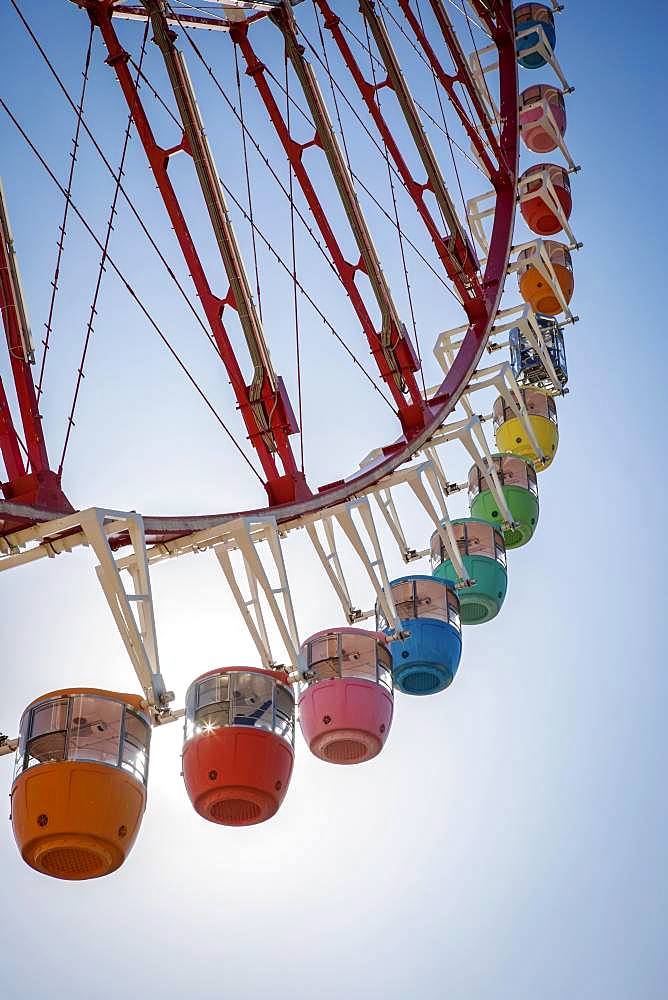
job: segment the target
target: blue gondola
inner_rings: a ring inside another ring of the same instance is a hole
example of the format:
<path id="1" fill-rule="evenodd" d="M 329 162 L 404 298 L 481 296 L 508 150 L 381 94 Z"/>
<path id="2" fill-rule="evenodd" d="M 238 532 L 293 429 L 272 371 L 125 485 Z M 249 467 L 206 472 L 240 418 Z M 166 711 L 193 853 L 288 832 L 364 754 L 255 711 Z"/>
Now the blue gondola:
<path id="1" fill-rule="evenodd" d="M 459 666 L 462 645 L 459 600 L 452 582 L 428 576 L 410 576 L 391 581 L 390 588 L 402 629 L 410 634 L 408 638 L 393 641 L 389 644 L 392 655 L 394 683 L 396 689 L 410 695 L 426 695 L 438 693 L 450 685 Z M 377 629 L 389 634 L 393 631 L 377 603 L 376 610 Z"/>
<path id="2" fill-rule="evenodd" d="M 543 41 L 550 50 L 554 50 L 556 43 L 556 34 L 553 15 L 549 7 L 541 3 L 525 3 L 518 6 L 514 12 L 516 39 L 516 47 L 519 64 L 523 67 L 529 69 L 539 68 L 545 65 L 547 60 L 541 50 Z"/>

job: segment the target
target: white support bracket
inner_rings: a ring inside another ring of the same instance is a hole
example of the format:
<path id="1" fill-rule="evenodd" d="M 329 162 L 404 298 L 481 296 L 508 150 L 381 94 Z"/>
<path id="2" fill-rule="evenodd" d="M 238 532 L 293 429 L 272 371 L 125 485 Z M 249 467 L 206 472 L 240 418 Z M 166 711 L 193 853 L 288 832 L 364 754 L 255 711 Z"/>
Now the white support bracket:
<path id="1" fill-rule="evenodd" d="M 440 509 L 436 509 L 420 475 L 409 482 L 415 495 L 432 521 L 435 529 L 438 533 L 445 550 L 456 571 L 460 583 L 466 587 L 470 584 L 456 540 L 447 506 L 446 498 L 449 484 L 435 446 L 428 445 L 424 450 L 428 460 L 423 469 L 424 475 Z"/>
<path id="2" fill-rule="evenodd" d="M 557 59 L 553 49 L 548 40 L 543 27 L 541 23 L 529 26 L 516 34 L 516 41 L 518 42 L 532 34 L 537 34 L 537 41 L 533 46 L 523 49 L 520 54 L 522 58 L 532 54 L 538 54 L 552 67 L 563 88 L 564 93 L 568 93 L 572 92 L 574 88 L 569 84 Z"/>
<path id="3" fill-rule="evenodd" d="M 390 530 L 396 542 L 404 562 L 408 563 L 420 557 L 422 553 L 409 546 L 402 524 L 397 511 L 394 497 L 391 487 L 374 491 L 374 498 L 384 519 Z M 418 470 L 409 470 L 411 471 L 419 474 Z"/>
<path id="4" fill-rule="evenodd" d="M 570 241 L 568 249 L 572 251 L 581 249 L 582 244 L 578 242 L 560 201 L 548 168 L 543 170 L 524 179 L 520 178 L 518 193 L 518 204 L 537 198 L 542 198 L 548 208 L 556 216 L 563 231 Z M 489 253 L 489 236 L 486 225 L 495 215 L 496 191 L 492 189 L 483 192 L 467 200 L 466 211 L 472 234 L 481 254 L 481 263 L 484 263 Z M 541 185 L 532 191 L 527 189 L 538 180 Z"/>
<path id="5" fill-rule="evenodd" d="M 536 455 L 540 456 L 542 461 L 549 462 L 549 456 L 543 455 L 534 430 L 530 420 L 528 411 L 524 403 L 522 393 L 510 364 L 506 362 L 498 366 L 476 372 L 471 383 L 468 391 L 472 392 L 482 389 L 493 387 L 506 402 L 515 416 L 519 419 Z"/>
<path id="6" fill-rule="evenodd" d="M 480 98 L 494 119 L 498 122 L 500 118 L 499 108 L 492 95 L 491 90 L 486 81 L 486 75 L 499 69 L 498 50 L 494 43 L 474 50 L 468 57 L 471 73 Z"/>
<path id="7" fill-rule="evenodd" d="M 494 217 L 496 206 L 496 191 L 492 189 L 468 199 L 466 203 L 466 212 L 473 236 L 481 253 L 481 263 L 483 265 L 489 253 L 489 239 L 484 222 Z"/>
<path id="8" fill-rule="evenodd" d="M 515 415 L 521 422 L 524 430 L 536 454 L 546 461 L 548 457 L 542 454 L 537 438 L 530 421 L 517 380 L 510 364 L 506 361 L 491 367 L 475 370 L 459 402 L 470 421 L 476 416 L 468 398 L 474 393 L 484 389 L 493 388 L 502 396 Z M 465 325 L 441 332 L 434 348 L 434 355 L 446 374 L 461 343 L 460 339 L 469 327 Z M 531 316 L 538 325 L 533 312 L 528 304 L 523 303 L 497 312 L 497 321 L 491 331 L 490 340 L 518 325 Z M 451 431 L 464 424 L 460 423 L 444 427 L 443 431 Z M 444 439 L 440 431 L 432 440 L 437 443 Z"/>
<path id="9" fill-rule="evenodd" d="M 143 521 L 140 515 L 132 512 L 109 524 L 105 522 L 111 513 L 94 508 L 84 512 L 80 523 L 99 562 L 96 572 L 111 611 L 149 705 L 156 716 L 169 711 L 169 704 L 174 698 L 173 692 L 167 692 L 160 672 L 156 629 Z M 119 531 L 127 531 L 134 551 L 132 561 L 127 564 L 127 571 L 132 579 L 133 589 L 127 591 L 110 547 L 108 535 Z M 137 609 L 138 622 L 133 611 L 133 604 Z"/>
<path id="10" fill-rule="evenodd" d="M 0 557 L 0 571 L 45 557 L 53 558 L 78 546 L 90 547 L 98 558 L 97 575 L 123 642 L 155 721 L 162 715 L 169 715 L 169 704 L 175 696 L 167 690 L 160 671 L 156 631 L 143 520 L 139 514 L 96 508 L 89 509 L 37 524 L 6 536 Z M 134 552 L 125 558 L 121 567 L 115 560 L 109 541 L 111 536 L 127 532 Z M 132 580 L 132 589 L 126 590 L 120 570 L 126 568 Z M 137 609 L 137 619 L 133 610 L 134 605 Z"/>
<path id="11" fill-rule="evenodd" d="M 521 335 L 525 337 L 540 359 L 553 385 L 555 393 L 561 393 L 562 389 L 561 382 L 557 375 L 540 326 L 533 311 L 529 308 L 528 313 L 515 325 L 519 327 Z"/>
<path id="12" fill-rule="evenodd" d="M 465 584 L 469 583 L 453 531 L 445 497 L 451 492 L 458 491 L 461 487 L 448 481 L 435 447 L 430 444 L 422 450 L 427 460 L 421 464 L 398 470 L 383 484 L 384 488 L 378 487 L 371 491 L 379 504 L 405 562 L 430 555 L 430 549 L 418 551 L 409 546 L 393 500 L 391 506 L 385 502 L 384 496 L 379 500 L 380 494 L 389 494 L 400 485 L 408 485 L 417 500 L 425 511 L 442 540 L 444 547 L 458 574 L 459 579 Z"/>
<path id="13" fill-rule="evenodd" d="M 387 621 L 398 635 L 402 630 L 390 588 L 390 583 L 378 537 L 368 497 L 364 496 L 331 509 L 330 513 L 346 536 L 356 554 L 360 560 L 372 584 L 377 600 L 383 611 Z M 351 606 L 347 588 L 334 587 L 350 622 L 349 613 Z M 355 620 L 372 617 L 375 609 L 355 613 Z M 365 541 L 353 518 L 356 511 L 367 540 Z M 331 573 L 327 572 L 330 582 L 334 583 Z"/>
<path id="14" fill-rule="evenodd" d="M 517 419 L 519 419 L 536 455 L 540 456 L 540 460 L 545 463 L 549 463 L 550 457 L 542 453 L 538 440 L 530 420 L 528 411 L 524 402 L 521 390 L 516 380 L 512 367 L 508 364 L 504 364 L 497 377 L 493 378 L 491 382 L 508 405 Z"/>
<path id="15" fill-rule="evenodd" d="M 564 136 L 558 125 L 552 109 L 547 98 L 543 97 L 538 101 L 526 106 L 525 110 L 529 110 L 539 105 L 543 111 L 543 119 L 540 123 L 552 137 L 558 148 L 566 160 L 570 173 L 577 173 L 581 168 L 575 162 L 566 143 Z"/>
<path id="16" fill-rule="evenodd" d="M 353 605 L 346 579 L 341 564 L 334 532 L 333 518 L 332 514 L 326 514 L 321 520 L 326 539 L 327 551 L 323 545 L 318 532 L 317 522 L 311 521 L 306 524 L 307 534 L 340 602 L 347 620 L 351 624 L 361 620 L 364 616 L 363 612 Z"/>
<path id="17" fill-rule="evenodd" d="M 292 669 L 298 670 L 299 638 L 290 589 L 276 519 L 272 516 L 259 517 L 241 517 L 225 525 L 225 540 L 214 546 L 214 552 L 257 649 L 263 666 L 269 668 L 277 665 L 273 657 L 262 606 L 262 595 L 266 601 L 283 643 Z M 240 551 L 243 561 L 250 598 L 244 597 L 230 554 L 232 550 Z M 278 579 L 278 586 L 273 587 L 257 548 L 262 541 L 267 543 Z"/>
<path id="18" fill-rule="evenodd" d="M 521 334 L 537 353 L 554 385 L 556 393 L 561 393 L 561 386 L 545 341 L 541 327 L 535 312 L 528 303 L 521 303 L 515 306 L 497 312 L 497 321 L 491 331 L 492 351 L 508 346 L 510 340 L 498 341 L 499 336 L 517 327 Z M 436 343 L 435 354 L 442 365 L 444 356 L 448 360 L 453 357 L 460 342 L 453 342 L 452 336 L 464 331 L 467 327 L 461 327 L 441 335 Z M 479 369 L 473 376 L 477 380 L 493 369 Z M 477 388 L 482 388 L 482 382 L 477 381 Z"/>
<path id="19" fill-rule="evenodd" d="M 450 440 L 459 439 L 463 445 L 476 466 L 484 477 L 488 485 L 501 514 L 504 526 L 509 528 L 514 526 L 514 520 L 506 502 L 501 483 L 492 458 L 492 453 L 485 436 L 480 418 L 476 413 L 468 421 L 455 424 L 449 429 L 447 425 L 443 428 L 443 434 L 439 434 L 438 443 L 442 444 Z"/>
<path id="20" fill-rule="evenodd" d="M 490 332 L 487 347 L 489 354 L 509 345 L 509 339 L 500 340 L 501 335 L 518 326 L 522 329 L 525 322 L 531 323 L 535 331 L 540 331 L 540 326 L 537 320 L 536 315 L 529 304 L 522 301 L 515 305 L 499 310 L 496 315 L 496 320 Z M 468 330 L 468 325 L 462 325 L 443 332 L 439 335 L 434 348 L 434 354 L 445 375 L 448 372 Z M 579 318 L 574 316 L 570 319 L 565 319 L 558 321 L 560 327 L 577 322 Z M 477 377 L 488 369 L 478 369 L 473 378 Z M 438 386 L 428 390 L 428 395 L 437 390 Z"/>
<path id="21" fill-rule="evenodd" d="M 498 70 L 499 66 L 498 55 L 498 49 L 494 43 L 473 51 L 468 57 L 470 68 L 480 96 L 487 108 L 498 121 L 500 116 L 499 108 L 492 95 L 491 91 L 486 82 L 486 76 Z M 574 89 L 568 82 L 541 25 L 534 25 L 523 30 L 516 35 L 517 40 L 535 32 L 538 37 L 537 43 L 534 47 L 523 50 L 522 56 L 538 52 L 553 69 L 562 86 L 564 94 L 571 93 Z"/>

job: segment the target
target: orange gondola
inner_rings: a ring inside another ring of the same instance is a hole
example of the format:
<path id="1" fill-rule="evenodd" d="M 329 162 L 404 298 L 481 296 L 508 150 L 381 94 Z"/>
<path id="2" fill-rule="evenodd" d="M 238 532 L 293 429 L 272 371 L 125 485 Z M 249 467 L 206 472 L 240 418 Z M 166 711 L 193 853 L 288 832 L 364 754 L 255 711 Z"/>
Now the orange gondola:
<path id="1" fill-rule="evenodd" d="M 565 245 L 553 240 L 544 240 L 543 245 L 550 267 L 547 267 L 539 252 L 540 241 L 521 251 L 518 256 L 518 281 L 520 294 L 536 313 L 554 316 L 564 312 L 572 297 L 574 286 L 573 268 L 570 252 Z"/>
<path id="2" fill-rule="evenodd" d="M 145 808 L 150 728 L 142 697 L 87 688 L 51 692 L 32 702 L 21 719 L 15 778 L 11 793 L 11 817 L 15 839 L 25 861 L 37 871 L 60 879 L 81 880 L 105 876 L 121 866 L 134 844 Z"/>

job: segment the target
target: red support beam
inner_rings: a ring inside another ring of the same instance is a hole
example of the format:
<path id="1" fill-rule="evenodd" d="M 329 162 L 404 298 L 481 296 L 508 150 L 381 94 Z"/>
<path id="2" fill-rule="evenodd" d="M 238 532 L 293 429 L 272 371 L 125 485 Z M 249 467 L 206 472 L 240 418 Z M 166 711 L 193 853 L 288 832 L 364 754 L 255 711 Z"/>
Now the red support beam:
<path id="1" fill-rule="evenodd" d="M 248 37 L 247 25 L 242 23 L 231 28 L 231 39 L 238 45 L 247 66 L 247 74 L 254 81 L 326 245 L 337 273 L 348 295 L 359 320 L 382 378 L 390 390 L 404 430 L 410 434 L 423 425 L 425 404 L 414 374 L 419 368 L 419 362 L 404 326 L 400 323 L 387 288 L 374 282 L 375 257 L 358 204 L 352 205 L 346 186 L 353 183 L 337 148 L 333 130 L 316 120 L 316 134 L 311 142 L 300 144 L 293 139 L 284 116 L 279 108 L 268 81 L 265 66 L 258 57 Z M 360 250 L 360 260 L 355 264 L 347 261 L 303 161 L 303 153 L 308 148 L 321 148 L 328 159 Z M 356 283 L 357 272 L 367 273 L 383 315 L 383 331 L 377 331 Z M 313 111 L 315 101 L 321 114 L 325 114 L 319 93 L 309 86 L 310 74 L 303 74 L 304 66 L 299 52 L 295 69 L 299 78 L 301 70 L 306 82 L 305 93 Z M 282 13 L 270 16 L 284 33 L 288 54 L 297 52 L 290 20 Z M 364 257 L 368 248 L 369 258 Z"/>
<path id="2" fill-rule="evenodd" d="M 475 313 L 479 296 L 478 279 L 475 254 L 467 239 L 459 237 L 460 225 L 455 226 L 457 232 L 443 233 L 424 199 L 425 191 L 430 190 L 438 197 L 437 186 L 430 177 L 423 184 L 414 177 L 403 156 L 377 100 L 377 92 L 383 87 L 391 87 L 391 83 L 385 79 L 379 84 L 372 84 L 365 77 L 348 43 L 341 26 L 341 18 L 334 13 L 327 0 L 314 0 L 322 15 L 324 26 L 329 30 L 355 83 L 408 192 L 428 232 L 448 276 L 456 288 L 467 312 Z M 427 139 L 422 133 L 420 137 L 426 146 Z M 430 162 L 433 156 L 430 147 L 428 151 Z M 435 161 L 432 165 L 437 172 Z"/>
<path id="3" fill-rule="evenodd" d="M 10 234 L 3 211 L 0 220 L 0 307 L 7 343 L 12 373 L 16 391 L 30 465 L 34 473 L 50 468 L 39 414 L 31 367 L 32 353 L 24 311 L 14 274 L 13 253 Z"/>
<path id="4" fill-rule="evenodd" d="M 116 74 L 175 234 L 202 305 L 221 358 L 227 370 L 249 438 L 259 457 L 266 479 L 265 487 L 271 504 L 290 502 L 310 495 L 302 473 L 298 468 L 289 441 L 290 436 L 298 431 L 282 380 L 265 367 L 260 386 L 247 386 L 223 322 L 223 311 L 226 306 L 239 311 L 240 305 L 231 287 L 223 298 L 213 292 L 191 235 L 177 195 L 168 174 L 169 159 L 177 150 L 193 155 L 185 133 L 174 147 L 164 149 L 156 141 L 128 64 L 130 56 L 120 43 L 112 22 L 114 8 L 111 0 L 89 0 L 85 5 L 93 22 L 99 29 L 108 52 L 107 62 Z M 280 458 L 282 470 L 276 465 L 276 453 Z"/>
<path id="5" fill-rule="evenodd" d="M 15 388 L 29 465 L 24 462 L 4 387 L 0 384 L 0 448 L 8 479 L 1 487 L 5 498 L 49 509 L 60 509 L 69 506 L 61 491 L 59 477 L 50 469 L 48 456 L 32 373 L 33 354 L 28 324 L 14 252 L 11 230 L 3 193 L 0 186 L 0 309 L 8 350 L 11 372 Z"/>
<path id="6" fill-rule="evenodd" d="M 9 405 L 2 381 L 0 378 L 0 449 L 9 481 L 14 481 L 23 477 L 26 473 L 26 469 L 19 444 L 19 440 L 14 425 Z"/>
<path id="7" fill-rule="evenodd" d="M 416 454 L 430 439 L 450 416 L 480 361 L 497 313 L 510 254 L 517 189 L 519 138 L 517 99 L 518 77 L 512 14 L 512 0 L 495 0 L 496 26 L 494 37 L 499 53 L 501 138 L 500 147 L 504 162 L 508 164 L 508 176 L 501 180 L 497 192 L 497 204 L 483 282 L 485 310 L 483 315 L 471 323 L 455 360 L 433 400 L 428 420 L 419 434 L 409 440 L 403 438 L 383 449 L 383 459 L 361 470 L 354 476 L 304 500 L 299 500 L 276 511 L 270 506 L 264 510 L 219 512 L 205 515 L 145 516 L 146 535 L 151 544 L 172 539 L 215 526 L 243 515 L 275 514 L 279 525 L 288 525 L 298 518 L 347 501 L 366 492 Z M 35 523 L 45 519 L 36 508 L 0 501 L 0 533 L 6 533 L 25 523 Z M 128 535 L 119 535 L 111 540 L 112 548 L 117 551 L 130 543 Z"/>
<path id="8" fill-rule="evenodd" d="M 447 73 L 425 33 L 422 25 L 412 8 L 410 0 L 398 0 L 399 5 L 412 29 L 421 48 L 439 82 L 445 91 L 482 163 L 493 182 L 499 172 L 507 173 L 507 167 L 503 162 L 500 152 L 499 141 L 488 113 L 480 97 L 468 65 L 451 27 L 445 32 L 442 5 L 433 4 L 447 46 L 456 68 L 456 73 L 452 75 Z M 465 109 L 455 88 L 457 82 L 462 86 L 485 134 L 485 143 L 478 128 Z M 494 159 L 490 158 L 490 149 Z"/>

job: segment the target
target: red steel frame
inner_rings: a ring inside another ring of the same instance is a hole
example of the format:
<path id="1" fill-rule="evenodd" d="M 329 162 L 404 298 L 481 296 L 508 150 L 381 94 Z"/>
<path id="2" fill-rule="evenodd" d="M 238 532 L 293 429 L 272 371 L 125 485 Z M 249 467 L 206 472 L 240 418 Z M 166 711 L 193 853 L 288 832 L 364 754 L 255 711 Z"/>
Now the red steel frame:
<path id="1" fill-rule="evenodd" d="M 20 299 L 21 294 L 13 261 L 9 221 L 0 204 L 0 308 L 23 431 L 27 462 L 22 455 L 20 439 L 12 419 L 10 407 L 4 387 L 0 378 L 0 450 L 9 481 L 2 484 L 2 491 L 6 499 L 47 509 L 72 510 L 61 489 L 59 477 L 50 467 L 31 367 L 32 357 L 26 356 L 28 332 Z"/>
<path id="2" fill-rule="evenodd" d="M 508 174 L 510 167 L 504 161 L 497 137 L 484 104 L 481 99 L 469 66 L 446 11 L 443 0 L 429 0 L 431 6 L 456 70 L 454 75 L 446 72 L 412 7 L 411 0 L 396 0 L 412 29 L 439 82 L 446 92 L 477 154 L 493 182 L 498 178 Z M 474 111 L 485 134 L 486 144 L 477 128 L 464 108 L 455 88 L 458 82 L 467 95 L 467 101 Z M 497 163 L 490 158 L 490 149 Z"/>
<path id="3" fill-rule="evenodd" d="M 398 93 L 389 76 L 376 83 L 369 82 L 365 77 L 349 45 L 341 27 L 341 18 L 334 13 L 327 0 L 314 0 L 322 15 L 324 26 L 329 30 L 379 132 L 415 205 L 449 277 L 457 289 L 470 319 L 480 307 L 480 292 L 475 253 L 464 236 L 458 232 L 442 234 L 424 198 L 426 190 L 436 194 L 435 180 L 430 177 L 423 183 L 418 182 L 411 172 L 401 152 L 378 102 L 378 92 L 387 86 Z M 429 146 L 425 151 L 426 137 L 420 135 L 419 127 L 413 134 L 428 171 L 430 167 L 429 160 L 424 154 L 432 154 Z M 373 4 L 361 4 L 359 9 L 370 23 L 374 17 Z M 457 107 L 458 112 L 463 121 L 478 138 L 477 132 L 467 118 L 462 107 Z"/>
<path id="4" fill-rule="evenodd" d="M 374 485 L 409 459 L 427 443 L 453 410 L 480 360 L 498 309 L 510 255 L 517 190 L 519 135 L 517 101 L 517 69 L 511 0 L 489 0 L 495 16 L 485 19 L 499 53 L 499 88 L 501 133 L 498 141 L 499 169 L 493 179 L 497 200 L 488 256 L 482 281 L 481 308 L 475 312 L 456 358 L 437 393 L 431 398 L 423 426 L 383 449 L 383 458 L 348 480 L 331 484 L 314 496 L 304 495 L 284 500 L 270 496 L 269 510 L 275 514 L 279 523 L 286 523 L 307 514 L 344 502 Z M 127 69 L 127 55 L 119 44 L 111 23 L 110 0 L 74 0 L 81 6 L 92 7 L 104 15 L 99 19 L 106 41 L 111 44 L 110 61 L 116 70 L 146 148 L 151 151 L 150 162 L 171 215 L 179 222 L 178 237 L 187 260 L 197 272 L 197 283 L 205 293 L 207 314 L 220 322 L 219 308 L 225 303 L 211 293 L 166 172 L 166 165 L 171 151 L 161 149 L 155 142 Z M 174 517 L 144 517 L 148 541 L 166 540 L 219 524 L 238 516 L 240 512 L 226 514 Z M 0 502 L 0 530 L 10 530 L 19 521 L 42 520 L 38 512 L 21 505 Z M 126 545 L 126 539 L 120 537 L 114 541 L 116 546 Z M 294 151 L 298 160 L 301 150 L 296 145 Z M 460 68 L 461 80 L 465 79 L 465 71 Z M 237 365 L 232 354 L 231 365 Z"/>
<path id="5" fill-rule="evenodd" d="M 203 307 L 221 358 L 227 370 L 249 438 L 258 455 L 267 480 L 266 487 L 270 504 L 274 504 L 303 498 L 310 494 L 306 487 L 304 477 L 298 468 L 288 438 L 298 430 L 282 381 L 278 379 L 272 384 L 271 372 L 265 368 L 261 399 L 265 420 L 258 420 L 257 403 L 252 399 L 223 322 L 223 310 L 227 307 L 238 310 L 239 306 L 230 287 L 224 299 L 214 294 L 191 236 L 177 195 L 168 174 L 169 157 L 180 151 L 192 154 L 185 134 L 173 148 L 165 149 L 156 142 L 133 77 L 128 67 L 129 53 L 122 47 L 112 23 L 113 0 L 77 0 L 80 6 L 84 6 L 100 32 L 108 51 L 107 61 L 115 72 L 126 100 L 177 239 Z M 279 455 L 283 468 L 283 474 L 276 465 L 275 452 Z"/>
<path id="6" fill-rule="evenodd" d="M 271 90 L 263 64 L 257 56 L 249 39 L 247 23 L 240 23 L 231 28 L 231 37 L 242 53 L 247 66 L 247 73 L 255 83 L 327 247 L 337 272 L 359 319 L 381 375 L 391 391 L 404 431 L 411 433 L 423 426 L 425 405 L 414 374 L 419 368 L 418 360 L 405 328 L 401 329 L 392 303 L 383 298 L 383 288 L 377 296 L 387 330 L 389 344 L 384 345 L 374 325 L 356 283 L 357 274 L 364 271 L 371 278 L 372 266 L 365 261 L 364 234 L 359 236 L 356 227 L 358 212 L 345 205 L 360 248 L 360 259 L 355 265 L 346 260 L 303 161 L 303 151 L 316 146 L 326 151 L 335 180 L 339 185 L 349 179 L 346 165 L 341 156 L 328 119 L 319 121 L 315 114 L 316 134 L 307 143 L 298 143 L 293 138 Z M 289 11 L 282 11 L 271 17 L 284 35 L 288 55 L 302 80 L 307 100 L 320 116 L 325 114 L 317 92 L 309 88 L 310 77 L 304 68 L 304 63 Z M 410 401 L 405 398 L 397 373 L 408 390 Z"/>

